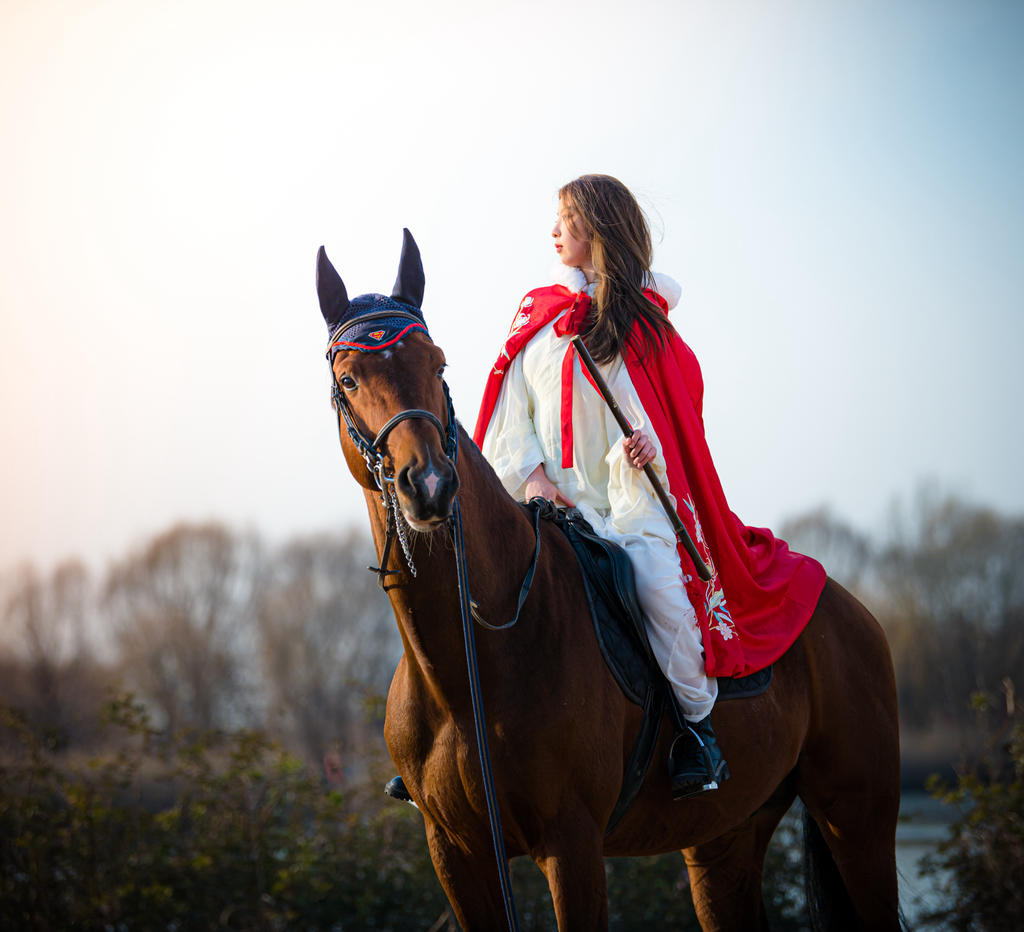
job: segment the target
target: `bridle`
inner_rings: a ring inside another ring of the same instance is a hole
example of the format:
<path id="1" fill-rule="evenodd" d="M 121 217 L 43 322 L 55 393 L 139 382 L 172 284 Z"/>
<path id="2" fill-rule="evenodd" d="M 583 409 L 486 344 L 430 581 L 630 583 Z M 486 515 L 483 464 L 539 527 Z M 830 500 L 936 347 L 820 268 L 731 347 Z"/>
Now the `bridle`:
<path id="1" fill-rule="evenodd" d="M 331 369 L 332 403 L 337 414 L 339 441 L 343 419 L 349 437 L 364 460 L 379 489 L 385 512 L 385 541 L 379 567 L 367 567 L 377 574 L 381 588 L 387 590 L 386 577 L 401 571 L 386 569 L 393 540 L 397 535 L 412 576 L 417 576 L 406 531 L 408 526 L 398 502 L 394 475 L 386 472 L 383 446 L 394 427 L 405 420 L 422 419 L 434 424 L 441 438 L 444 453 L 456 469 L 458 454 L 458 427 L 447 383 L 441 379 L 446 406 L 447 426 L 432 412 L 417 408 L 406 409 L 391 416 L 370 441 L 358 428 L 348 401 L 337 384 L 332 365 L 334 349 L 343 339 L 346 331 L 376 316 L 402 321 L 407 318 L 411 326 L 427 333 L 420 316 L 392 311 L 358 315 L 333 332 L 326 358 Z M 504 625 L 491 625 L 482 618 L 469 590 L 461 509 L 457 494 L 446 522 L 455 552 L 458 590 L 475 730 L 491 832 L 506 918 L 510 932 L 517 932 L 518 926 L 490 759 L 479 677 L 472 618 L 490 631 L 500 631 L 513 627 L 517 622 L 533 581 L 540 551 L 540 508 L 534 508 L 535 549 L 531 563 L 522 584 L 514 617 Z"/>
<path id="2" fill-rule="evenodd" d="M 350 405 L 334 376 L 332 364 L 335 346 L 343 341 L 347 331 L 377 318 L 387 318 L 390 323 L 397 320 L 426 332 L 421 319 L 414 315 L 396 311 L 387 311 L 359 315 L 349 320 L 332 334 L 327 353 L 328 364 L 331 370 L 332 404 L 337 414 L 339 438 L 343 419 L 349 438 L 363 459 L 381 494 L 381 502 L 385 510 L 385 542 L 379 567 L 367 567 L 378 575 L 378 581 L 382 589 L 387 590 L 386 576 L 398 574 L 400 570 L 386 568 L 394 540 L 397 536 L 411 574 L 414 578 L 417 572 L 412 558 L 408 535 L 408 526 L 398 502 L 394 474 L 386 470 L 384 446 L 391 431 L 401 422 L 412 419 L 426 420 L 435 426 L 440 436 L 444 454 L 454 465 L 457 459 L 458 441 L 458 427 L 447 383 L 441 379 L 446 406 L 447 427 L 432 411 L 416 408 L 406 409 L 395 414 L 380 428 L 372 439 L 367 438 L 358 427 Z"/>
<path id="3" fill-rule="evenodd" d="M 344 420 L 348 435 L 365 462 L 381 494 L 381 502 L 385 510 L 385 542 L 379 567 L 367 567 L 377 574 L 380 587 L 387 591 L 386 576 L 401 573 L 396 569 L 387 569 L 388 560 L 394 540 L 397 535 L 410 572 L 414 578 L 417 574 L 408 537 L 408 524 L 398 503 L 394 474 L 386 471 L 383 445 L 392 429 L 404 420 L 423 419 L 433 424 L 441 435 L 444 455 L 455 465 L 458 447 L 457 424 L 447 384 L 441 380 L 446 402 L 448 427 L 444 426 L 436 415 L 424 409 L 405 409 L 388 420 L 371 440 L 367 439 L 356 425 L 350 406 L 338 386 L 332 371 L 332 401 L 338 416 L 339 439 L 342 419 Z"/>
<path id="4" fill-rule="evenodd" d="M 458 447 L 457 424 L 447 384 L 442 381 L 447 410 L 447 429 L 435 414 L 424 409 L 406 409 L 393 416 L 380 429 L 372 440 L 368 440 L 359 430 L 355 423 L 350 406 L 334 380 L 333 385 L 332 400 L 339 417 L 339 437 L 341 418 L 345 421 L 347 433 L 366 464 L 381 494 L 381 502 L 385 510 L 385 542 L 379 566 L 367 568 L 377 574 L 380 587 L 387 591 L 386 576 L 400 573 L 400 569 L 386 569 L 392 545 L 397 535 L 410 573 L 414 578 L 417 574 L 408 537 L 408 524 L 398 503 L 394 474 L 386 471 L 383 445 L 392 429 L 404 420 L 423 419 L 433 424 L 441 436 L 444 455 L 455 465 Z"/>
<path id="5" fill-rule="evenodd" d="M 447 428 L 435 414 L 425 409 L 406 409 L 393 416 L 380 428 L 372 440 L 367 439 L 357 427 L 351 408 L 334 376 L 332 364 L 335 346 L 343 342 L 347 331 L 377 318 L 405 321 L 425 333 L 422 320 L 414 315 L 395 311 L 386 311 L 359 315 L 349 320 L 331 336 L 327 354 L 327 361 L 331 369 L 332 403 L 340 419 L 344 419 L 348 434 L 357 450 L 363 458 L 379 489 L 383 492 L 385 483 L 394 483 L 394 476 L 385 476 L 382 446 L 396 425 L 407 419 L 425 419 L 434 424 L 440 434 L 445 455 L 454 462 L 458 443 L 456 420 L 447 383 L 442 379 L 442 385 L 446 403 Z"/>
<path id="6" fill-rule="evenodd" d="M 385 510 L 385 542 L 379 566 L 367 568 L 378 575 L 378 581 L 382 589 L 387 590 L 386 576 L 399 574 L 400 570 L 386 569 L 394 538 L 398 538 L 412 577 L 417 575 L 408 539 L 408 526 L 398 502 L 394 475 L 387 472 L 383 447 L 390 432 L 402 421 L 413 419 L 427 420 L 435 426 L 441 438 L 444 455 L 457 467 L 458 451 L 458 426 L 448 385 L 441 379 L 446 408 L 447 426 L 432 412 L 418 408 L 405 409 L 392 416 L 370 441 L 359 429 L 349 403 L 338 385 L 331 366 L 332 404 L 337 414 L 339 436 L 343 419 L 349 438 L 363 459 L 381 494 L 381 502 Z M 533 558 L 521 585 L 515 613 L 511 620 L 503 624 L 493 625 L 483 618 L 478 604 L 471 599 L 470 608 L 475 621 L 487 630 L 498 631 L 513 627 L 519 620 L 522 608 L 531 588 L 540 552 L 540 510 L 534 508 L 534 530 L 535 544 Z M 333 358 L 332 348 L 344 340 L 345 332 L 378 317 L 409 322 L 426 334 L 421 319 L 411 314 L 390 311 L 360 315 L 348 321 L 332 335 L 327 355 L 329 367 Z M 451 536 L 455 540 L 454 525 L 457 520 L 461 528 L 461 510 L 457 498 L 447 522 Z M 464 546 L 456 545 L 457 564 L 465 571 Z"/>
<path id="7" fill-rule="evenodd" d="M 414 419 L 424 419 L 430 422 L 438 429 L 443 445 L 443 452 L 451 460 L 457 455 L 457 432 L 453 407 L 447 384 L 442 379 L 442 385 L 446 402 L 448 427 L 444 426 L 435 414 L 424 409 L 406 409 L 391 417 L 378 431 L 372 440 L 367 439 L 357 427 L 350 405 L 332 375 L 332 404 L 340 418 L 344 420 L 348 435 L 365 462 L 379 489 L 383 491 L 385 484 L 394 483 L 394 476 L 385 473 L 384 455 L 382 446 L 395 426 L 405 420 Z"/>

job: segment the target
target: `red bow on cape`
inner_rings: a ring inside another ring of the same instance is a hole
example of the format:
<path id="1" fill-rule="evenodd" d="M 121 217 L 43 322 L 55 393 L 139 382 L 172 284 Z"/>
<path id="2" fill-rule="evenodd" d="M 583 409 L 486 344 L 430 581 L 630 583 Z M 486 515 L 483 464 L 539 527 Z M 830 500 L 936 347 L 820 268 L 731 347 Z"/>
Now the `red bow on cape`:
<path id="1" fill-rule="evenodd" d="M 561 429 L 561 467 L 569 470 L 573 465 L 573 371 L 576 352 L 574 345 L 570 342 L 564 354 L 561 369 L 560 421 Z M 557 335 L 572 337 L 579 334 L 590 308 L 591 302 L 589 296 L 581 292 L 576 296 L 571 310 L 555 321 L 553 329 Z M 597 387 L 587 368 L 580 369 L 596 391 Z"/>

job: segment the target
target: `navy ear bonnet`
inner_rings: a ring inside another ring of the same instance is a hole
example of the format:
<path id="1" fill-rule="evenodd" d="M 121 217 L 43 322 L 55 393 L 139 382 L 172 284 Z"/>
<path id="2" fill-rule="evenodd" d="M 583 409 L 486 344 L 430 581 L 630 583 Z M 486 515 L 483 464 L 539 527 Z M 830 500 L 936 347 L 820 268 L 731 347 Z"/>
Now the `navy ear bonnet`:
<path id="1" fill-rule="evenodd" d="M 430 337 L 421 311 L 411 305 L 380 294 L 366 294 L 357 297 L 351 301 L 343 319 L 331 331 L 327 354 L 328 362 L 332 361 L 335 354 L 342 350 L 358 350 L 362 352 L 377 352 L 391 347 L 413 331 L 419 331 Z"/>

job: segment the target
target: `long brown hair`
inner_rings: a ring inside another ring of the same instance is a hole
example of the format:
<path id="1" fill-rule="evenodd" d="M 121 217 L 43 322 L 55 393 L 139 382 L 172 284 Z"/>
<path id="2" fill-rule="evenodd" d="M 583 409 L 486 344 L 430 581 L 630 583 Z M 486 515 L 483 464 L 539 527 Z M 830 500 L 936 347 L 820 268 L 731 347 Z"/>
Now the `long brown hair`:
<path id="1" fill-rule="evenodd" d="M 645 285 L 649 287 L 653 279 L 650 269 L 652 254 L 651 236 L 646 218 L 635 198 L 622 182 L 608 175 L 588 174 L 571 181 L 559 190 L 559 199 L 568 213 L 567 222 L 574 237 L 589 241 L 593 266 L 597 281 L 584 336 L 588 349 L 597 361 L 607 363 L 618 353 L 623 353 L 632 333 L 634 321 L 639 320 L 642 345 L 633 348 L 643 356 L 662 346 L 673 329 L 666 315 L 642 293 Z"/>

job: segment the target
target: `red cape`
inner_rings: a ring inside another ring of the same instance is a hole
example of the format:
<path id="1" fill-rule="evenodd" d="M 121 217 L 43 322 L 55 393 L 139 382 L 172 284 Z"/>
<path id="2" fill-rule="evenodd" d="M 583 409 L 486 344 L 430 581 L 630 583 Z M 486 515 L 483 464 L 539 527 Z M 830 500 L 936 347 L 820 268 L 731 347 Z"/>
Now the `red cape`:
<path id="1" fill-rule="evenodd" d="M 651 426 L 660 441 L 666 461 L 670 489 L 683 522 L 712 573 L 712 580 L 702 583 L 685 548 L 678 548 L 688 595 L 695 610 L 702 633 L 708 676 L 738 677 L 760 670 L 777 660 L 800 634 L 815 609 L 827 576 L 818 561 L 795 552 L 766 528 L 746 527 L 729 508 L 706 442 L 702 417 L 703 381 L 695 354 L 674 331 L 666 346 L 643 360 L 633 347 L 644 344 L 634 339 L 623 358 Z M 474 434 L 474 441 L 481 446 L 495 407 L 508 364 L 539 329 L 581 300 L 562 285 L 533 290 L 522 301 L 506 342 L 487 382 Z M 665 302 L 650 291 L 647 296 L 665 311 Z"/>

